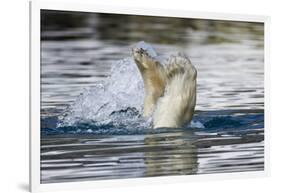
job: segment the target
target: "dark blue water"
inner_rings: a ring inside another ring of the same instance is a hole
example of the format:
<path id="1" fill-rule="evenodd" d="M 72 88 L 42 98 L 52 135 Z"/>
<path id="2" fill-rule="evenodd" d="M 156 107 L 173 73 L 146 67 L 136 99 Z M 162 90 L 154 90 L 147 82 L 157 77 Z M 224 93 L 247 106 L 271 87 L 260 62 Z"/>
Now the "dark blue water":
<path id="1" fill-rule="evenodd" d="M 82 14 L 46 12 L 42 16 L 41 52 L 41 182 L 46 183 L 156 176 L 255 171 L 264 170 L 264 66 L 263 25 L 258 23 L 212 21 L 204 20 L 185 20 L 174 18 L 134 17 L 93 14 Z M 197 103 L 192 123 L 180 128 L 151 128 L 151 120 L 142 117 L 143 85 L 137 69 L 132 59 L 130 51 L 131 45 L 143 39 L 150 43 L 160 55 L 166 57 L 178 51 L 185 51 L 198 71 L 197 88 Z"/>
<path id="2" fill-rule="evenodd" d="M 215 133 L 224 134 L 230 134 L 239 136 L 243 134 L 252 133 L 263 131 L 264 125 L 264 112 L 259 110 L 257 111 L 254 110 L 246 112 L 248 113 L 242 116 L 241 111 L 219 111 L 215 112 L 211 111 L 207 112 L 198 112 L 194 115 L 193 122 L 180 129 L 182 130 L 191 130 L 197 132 Z M 137 127 L 133 128 L 121 125 L 116 127 L 114 124 L 100 124 L 94 121 L 90 122 L 78 122 L 70 126 L 57 126 L 58 122 L 58 117 L 49 117 L 41 120 L 41 135 L 46 137 L 54 135 L 69 134 L 76 134 L 85 135 L 89 134 L 98 135 L 122 135 L 145 134 L 151 134 L 172 131 L 175 129 L 168 128 L 164 128 L 154 129 L 151 127 L 147 128 Z"/>

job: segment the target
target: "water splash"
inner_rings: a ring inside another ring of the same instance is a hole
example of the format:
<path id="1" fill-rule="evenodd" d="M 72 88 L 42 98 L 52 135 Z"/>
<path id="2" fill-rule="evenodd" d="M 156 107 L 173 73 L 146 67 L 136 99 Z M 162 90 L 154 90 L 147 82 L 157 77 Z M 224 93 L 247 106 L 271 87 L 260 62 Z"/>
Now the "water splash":
<path id="1" fill-rule="evenodd" d="M 205 128 L 204 124 L 199 121 L 191 121 L 189 125 L 188 126 L 192 128 L 204 129 Z"/>
<path id="2" fill-rule="evenodd" d="M 109 124 L 118 127 L 122 126 L 125 127 L 148 127 L 151 123 L 151 118 L 146 119 L 142 117 L 144 92 L 143 83 L 137 68 L 132 59 L 127 58 L 114 63 L 113 62 L 110 74 L 112 74 L 106 80 L 97 84 L 91 88 L 85 90 L 67 110 L 63 115 L 59 117 L 58 127 L 63 127 L 76 125 L 79 123 L 95 123 L 95 125 L 107 125 Z"/>

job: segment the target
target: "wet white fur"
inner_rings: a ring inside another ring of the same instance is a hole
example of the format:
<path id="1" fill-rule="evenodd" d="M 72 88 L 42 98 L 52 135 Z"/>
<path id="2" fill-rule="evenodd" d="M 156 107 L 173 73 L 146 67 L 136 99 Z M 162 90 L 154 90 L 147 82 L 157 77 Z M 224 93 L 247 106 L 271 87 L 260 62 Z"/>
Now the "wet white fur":
<path id="1" fill-rule="evenodd" d="M 196 84 L 197 72 L 195 68 L 187 57 L 183 55 L 171 56 L 168 60 L 166 65 L 161 64 L 157 59 L 155 55 L 151 56 L 149 52 L 153 48 L 144 42 L 140 42 L 133 49 L 133 56 L 143 78 L 145 90 L 144 111 L 144 116 L 150 116 L 152 113 L 153 119 L 153 128 L 164 127 L 180 127 L 190 122 L 193 116 L 196 103 Z"/>
<path id="2" fill-rule="evenodd" d="M 180 127 L 185 124 L 190 122 L 193 116 L 196 103 L 196 78 L 197 74 L 196 70 L 190 62 L 184 58 L 180 56 L 176 56 L 171 58 L 172 61 L 168 63 L 176 68 L 176 65 L 183 65 L 184 72 L 176 74 L 170 79 L 166 82 L 166 86 L 164 95 L 158 99 L 157 105 L 154 112 L 153 117 L 153 124 L 155 128 L 160 127 Z M 170 68 L 164 68 L 167 70 Z"/>

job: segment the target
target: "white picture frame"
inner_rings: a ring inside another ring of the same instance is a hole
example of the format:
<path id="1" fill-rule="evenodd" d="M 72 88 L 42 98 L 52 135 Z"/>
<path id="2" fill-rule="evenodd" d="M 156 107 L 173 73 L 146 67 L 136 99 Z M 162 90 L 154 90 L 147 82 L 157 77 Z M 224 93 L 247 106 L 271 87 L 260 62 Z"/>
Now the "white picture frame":
<path id="1" fill-rule="evenodd" d="M 128 7 L 104 6 L 92 4 L 74 3 L 63 3 L 47 1 L 32 1 L 30 4 L 30 105 L 30 178 L 30 192 L 38 192 L 58 190 L 71 190 L 76 189 L 109 187 L 120 186 L 129 186 L 153 184 L 174 183 L 184 183 L 192 181 L 218 180 L 227 179 L 237 179 L 255 177 L 261 177 L 268 176 L 270 170 L 269 149 L 270 145 L 269 141 L 270 135 L 270 119 L 269 100 L 270 78 L 269 73 L 270 69 L 269 58 L 269 32 L 270 18 L 266 16 L 251 15 L 212 13 L 174 10 L 150 9 L 144 9 L 140 7 Z M 175 176 L 137 178 L 133 179 L 123 179 L 105 180 L 81 182 L 54 183 L 50 184 L 40 184 L 40 9 L 91 12 L 106 13 L 117 13 L 137 15 L 162 16 L 174 17 L 207 19 L 239 21 L 258 22 L 263 22 L 265 27 L 264 32 L 264 49 L 265 67 L 264 71 L 265 79 L 264 81 L 265 97 L 265 171 L 236 173 L 226 173 L 214 174 Z"/>

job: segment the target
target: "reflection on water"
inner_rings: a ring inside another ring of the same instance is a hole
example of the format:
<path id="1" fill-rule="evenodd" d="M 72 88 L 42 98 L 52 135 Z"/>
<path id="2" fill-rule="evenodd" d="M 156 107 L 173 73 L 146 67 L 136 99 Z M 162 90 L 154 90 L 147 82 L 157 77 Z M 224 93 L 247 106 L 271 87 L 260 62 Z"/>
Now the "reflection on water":
<path id="1" fill-rule="evenodd" d="M 145 163 L 146 167 L 145 176 L 173 175 L 184 174 L 184 175 L 189 174 L 195 174 L 197 171 L 197 162 L 196 147 L 192 143 L 192 138 L 190 138 L 191 133 L 180 131 L 175 133 L 167 133 L 159 135 L 155 134 L 146 136 L 144 140 L 145 142 L 145 146 L 152 147 L 158 147 L 151 151 L 145 152 Z"/>
<path id="2" fill-rule="evenodd" d="M 262 23 L 257 23 L 154 17 L 48 11 L 44 10 L 41 15 L 41 111 L 41 183 L 124 178 L 153 176 L 199 174 L 225 172 L 234 172 L 263 170 L 264 164 L 264 146 L 263 142 L 264 112 L 264 44 L 264 27 Z M 141 131 L 132 130 L 128 131 L 108 126 L 106 129 L 80 125 L 72 128 L 56 128 L 56 123 L 59 116 L 73 103 L 83 90 L 95 85 L 110 75 L 110 69 L 113 63 L 126 57 L 130 57 L 130 46 L 141 40 L 151 43 L 160 54 L 169 55 L 178 51 L 186 52 L 197 69 L 198 73 L 197 103 L 194 121 L 202 123 L 204 127 L 193 128 L 187 127 L 180 129 L 165 129 Z"/>
<path id="3" fill-rule="evenodd" d="M 198 165 L 196 152 L 197 150 L 190 140 L 185 140 L 185 137 L 189 137 L 188 133 L 181 132 L 176 133 L 166 133 L 150 135 L 128 135 L 111 137 L 105 136 L 74 136 L 58 136 L 54 138 L 44 140 L 41 150 L 41 172 L 43 179 L 49 182 L 61 182 L 80 178 L 85 179 L 110 179 L 147 176 L 171 175 L 186 174 L 196 174 Z"/>

